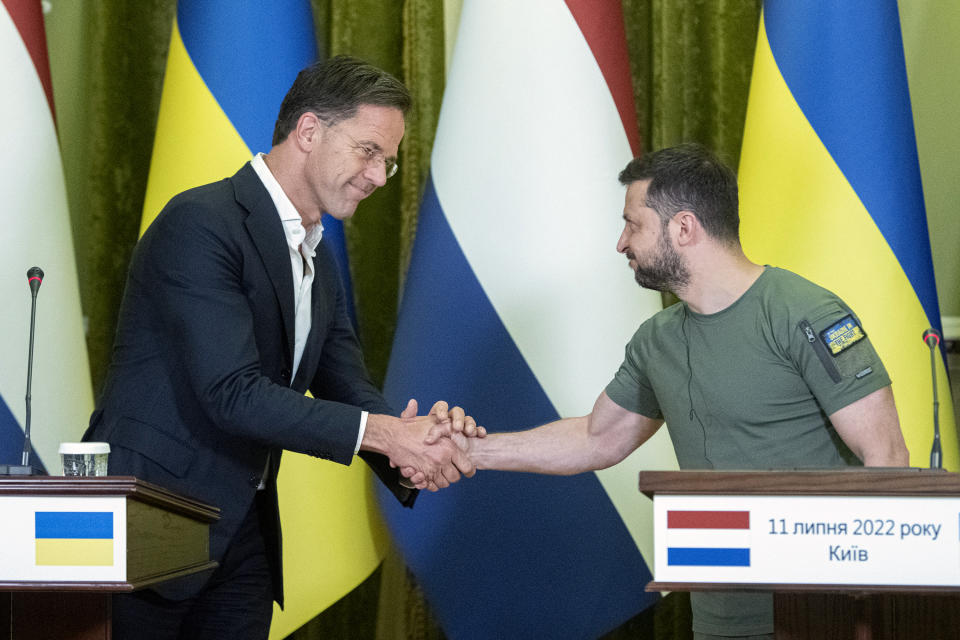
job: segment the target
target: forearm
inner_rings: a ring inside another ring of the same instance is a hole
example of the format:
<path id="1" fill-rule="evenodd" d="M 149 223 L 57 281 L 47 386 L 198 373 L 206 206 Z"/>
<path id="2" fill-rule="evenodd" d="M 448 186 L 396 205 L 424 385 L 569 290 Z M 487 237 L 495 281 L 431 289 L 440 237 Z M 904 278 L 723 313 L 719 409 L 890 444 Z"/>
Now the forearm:
<path id="1" fill-rule="evenodd" d="M 609 454 L 605 455 L 598 443 L 592 441 L 589 435 L 589 416 L 559 420 L 528 431 L 490 434 L 483 438 L 469 440 L 470 455 L 478 469 L 488 469 L 529 472 L 556 475 L 570 475 L 609 466 L 608 462 Z"/>
<path id="2" fill-rule="evenodd" d="M 529 472 L 557 475 L 567 475 L 607 468 L 621 461 L 650 437 L 662 424 L 662 420 L 649 418 L 622 408 L 611 400 L 605 392 L 600 394 L 590 414 L 581 417 L 562 419 L 528 431 L 509 433 L 491 434 L 483 438 L 468 440 L 469 454 L 478 468 Z"/>

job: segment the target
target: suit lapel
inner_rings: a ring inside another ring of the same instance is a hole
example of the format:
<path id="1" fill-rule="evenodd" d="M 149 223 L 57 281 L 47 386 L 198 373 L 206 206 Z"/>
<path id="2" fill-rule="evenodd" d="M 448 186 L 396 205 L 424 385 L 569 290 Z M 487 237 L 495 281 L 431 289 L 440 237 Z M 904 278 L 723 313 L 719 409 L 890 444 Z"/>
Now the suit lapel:
<path id="1" fill-rule="evenodd" d="M 266 272 L 275 292 L 281 312 L 285 334 L 288 358 L 291 364 L 294 350 L 295 320 L 294 295 L 289 252 L 277 210 L 261 180 L 248 161 L 231 179 L 234 186 L 236 201 L 249 212 L 245 224 L 251 239 L 261 258 Z"/>
<path id="2" fill-rule="evenodd" d="M 320 272 L 327 262 L 324 258 L 323 252 L 328 250 L 322 239 L 316 249 L 316 254 L 313 260 L 314 278 L 311 290 L 311 329 L 301 359 L 300 365 L 293 386 L 298 389 L 306 389 L 312 381 L 310 378 L 315 371 L 322 352 L 323 342 L 326 336 L 325 328 L 330 312 L 327 305 L 334 305 L 336 301 L 328 300 L 324 285 L 326 275 Z"/>

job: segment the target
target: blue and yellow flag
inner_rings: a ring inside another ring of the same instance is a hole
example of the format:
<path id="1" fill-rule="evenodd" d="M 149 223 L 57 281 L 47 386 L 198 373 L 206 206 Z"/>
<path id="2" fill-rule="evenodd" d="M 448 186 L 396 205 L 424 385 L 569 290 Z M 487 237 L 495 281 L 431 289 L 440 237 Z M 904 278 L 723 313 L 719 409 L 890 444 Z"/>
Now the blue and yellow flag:
<path id="1" fill-rule="evenodd" d="M 170 198 L 183 190 L 232 175 L 257 152 L 269 152 L 274 124 L 284 96 L 301 69 L 317 59 L 317 51 L 309 0 L 278 0 L 268 3 L 237 3 L 224 0 L 180 0 L 175 17 L 141 228 L 145 229 Z M 285 611 L 275 613 L 270 637 L 283 638 L 358 585 L 376 568 L 382 558 L 386 533 L 373 502 L 371 475 L 363 464 L 341 467 L 287 451 L 279 479 L 281 519 L 284 526 Z M 341 276 L 350 291 L 341 223 L 325 215 L 323 242 L 332 243 L 341 265 Z"/>
<path id="2" fill-rule="evenodd" d="M 902 427 L 914 466 L 928 466 L 933 434 L 933 400 L 929 350 L 920 337 L 925 329 L 941 325 L 932 263 L 896 0 L 853 0 L 825 3 L 814 0 L 767 0 L 761 18 L 740 166 L 742 242 L 751 259 L 793 270 L 840 295 L 858 315 L 890 374 Z M 957 441 L 944 362 L 936 359 L 945 467 L 958 469 Z"/>
<path id="3" fill-rule="evenodd" d="M 114 525 L 112 512 L 47 512 L 37 511 L 35 515 L 35 525 L 36 565 L 41 566 L 113 566 L 115 562 L 114 553 Z"/>

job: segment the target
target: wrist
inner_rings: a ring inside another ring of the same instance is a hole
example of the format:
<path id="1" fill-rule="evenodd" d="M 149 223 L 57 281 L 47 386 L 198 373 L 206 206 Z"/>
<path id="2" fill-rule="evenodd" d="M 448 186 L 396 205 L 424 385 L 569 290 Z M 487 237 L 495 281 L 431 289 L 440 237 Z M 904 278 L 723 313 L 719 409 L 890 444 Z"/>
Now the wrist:
<path id="1" fill-rule="evenodd" d="M 391 451 L 394 438 L 394 431 L 397 427 L 399 420 L 393 416 L 370 413 L 367 417 L 366 425 L 359 449 L 387 455 Z"/>
<path id="2" fill-rule="evenodd" d="M 474 437 L 466 438 L 464 443 L 457 443 L 463 450 L 473 463 L 477 470 L 494 468 L 490 464 L 490 448 L 491 444 L 488 440 L 489 436 L 482 438 Z"/>

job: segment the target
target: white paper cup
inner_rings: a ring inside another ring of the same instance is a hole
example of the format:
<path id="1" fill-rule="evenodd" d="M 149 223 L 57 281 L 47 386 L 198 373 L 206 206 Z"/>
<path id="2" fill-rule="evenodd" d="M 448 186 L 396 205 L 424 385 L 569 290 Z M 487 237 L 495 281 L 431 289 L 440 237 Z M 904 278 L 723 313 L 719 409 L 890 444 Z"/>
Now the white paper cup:
<path id="1" fill-rule="evenodd" d="M 73 442 L 71 443 L 61 443 L 59 449 L 62 467 L 63 476 L 108 476 L 108 457 L 110 450 L 109 442 Z"/>

